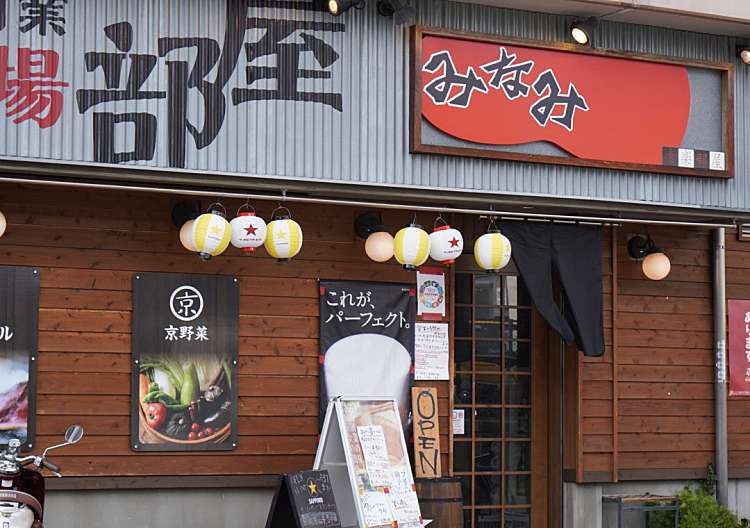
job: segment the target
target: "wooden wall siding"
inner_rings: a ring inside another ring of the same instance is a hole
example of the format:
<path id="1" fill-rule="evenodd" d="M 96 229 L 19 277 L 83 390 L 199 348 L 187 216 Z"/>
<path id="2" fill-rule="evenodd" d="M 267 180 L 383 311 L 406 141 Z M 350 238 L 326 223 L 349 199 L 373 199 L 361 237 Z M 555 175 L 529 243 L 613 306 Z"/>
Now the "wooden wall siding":
<path id="1" fill-rule="evenodd" d="M 583 440 L 582 474 L 585 481 L 601 481 L 646 479 L 695 478 L 705 475 L 706 466 L 714 460 L 712 273 L 711 231 L 685 228 L 624 226 L 617 230 L 617 304 L 616 308 L 617 364 L 613 368 L 611 347 L 602 358 L 583 358 L 583 416 L 580 424 Z M 730 475 L 750 476 L 750 399 L 730 399 L 729 421 Z M 666 249 L 672 262 L 672 272 L 666 280 L 659 282 L 650 281 L 643 276 L 639 262 L 632 261 L 627 255 L 626 244 L 629 237 L 638 233 L 650 233 L 657 244 Z M 727 278 L 729 298 L 750 298 L 750 243 L 737 241 L 732 232 L 727 235 Z M 612 335 L 612 320 L 606 314 L 612 307 L 612 297 L 606 293 L 609 280 L 605 277 L 605 323 L 608 346 Z"/>
<path id="2" fill-rule="evenodd" d="M 242 257 L 235 248 L 206 264 L 182 249 L 169 216 L 175 197 L 108 192 L 65 191 L 7 186 L 0 187 L 0 205 L 10 225 L 0 244 L 0 264 L 39 267 L 41 276 L 37 438 L 38 449 L 59 441 L 68 423 L 82 423 L 88 434 L 82 443 L 60 452 L 56 458 L 68 476 L 206 475 L 268 475 L 312 466 L 318 435 L 318 278 L 411 282 L 415 277 L 395 264 L 375 264 L 365 257 L 363 243 L 352 235 L 356 209 L 289 205 L 304 231 L 305 242 L 301 254 L 290 263 L 279 264 L 262 251 L 255 257 Z M 222 274 L 241 278 L 239 445 L 235 452 L 216 454 L 136 454 L 129 449 L 131 284 L 133 273 L 146 271 Z M 449 468 L 449 382 L 438 382 L 443 467 Z M 394 230 L 412 219 L 410 214 L 386 212 L 384 218 Z M 275 204 L 260 202 L 256 205 L 260 214 L 268 218 Z M 225 204 L 231 215 L 241 203 L 229 200 Z M 424 217 L 425 225 L 432 225 L 433 218 Z"/>

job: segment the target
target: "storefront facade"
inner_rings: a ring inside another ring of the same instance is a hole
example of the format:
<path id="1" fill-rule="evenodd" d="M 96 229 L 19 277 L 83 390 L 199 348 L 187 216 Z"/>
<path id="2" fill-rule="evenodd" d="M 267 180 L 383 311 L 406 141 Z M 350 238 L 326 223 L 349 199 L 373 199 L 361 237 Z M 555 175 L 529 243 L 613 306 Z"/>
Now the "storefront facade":
<path id="1" fill-rule="evenodd" d="M 451 357 L 450 380 L 416 383 L 437 388 L 443 474 L 461 478 L 466 528 L 601 526 L 604 493 L 674 493 L 716 463 L 716 368 L 714 235 L 725 228 L 727 299 L 748 299 L 750 245 L 733 228 L 750 217 L 746 120 L 750 70 L 736 58 L 735 38 L 650 26 L 600 21 L 596 54 L 568 43 L 571 17 L 452 2 L 418 2 L 414 29 L 379 15 L 374 1 L 334 19 L 314 2 L 162 2 L 157 1 L 61 2 L 65 23 L 28 20 L 21 7 L 9 2 L 0 34 L 7 78 L 52 91 L 44 108 L 28 104 L 9 117 L 0 129 L 0 208 L 9 225 L 0 242 L 0 265 L 36 268 L 40 283 L 35 445 L 52 445 L 69 423 L 82 422 L 88 437 L 58 458 L 67 478 L 50 482 L 48 517 L 52 526 L 95 526 L 106 515 L 108 526 L 264 526 L 277 474 L 312 467 L 320 432 L 320 280 L 415 283 L 415 274 L 396 264 L 370 261 L 352 226 L 360 213 L 377 211 L 391 234 L 413 221 L 431 229 L 438 214 L 461 231 L 466 242 L 463 256 L 445 270 Z M 711 137 L 710 144 L 688 145 L 718 155 L 715 165 L 671 166 L 668 161 L 637 161 L 569 162 L 556 150 L 521 152 L 467 150 L 467 139 L 448 141 L 422 122 L 413 97 L 420 35 L 493 44 L 506 41 L 522 49 L 617 61 L 630 54 L 701 70 L 689 111 L 704 119 L 687 127 L 698 137 Z M 236 278 L 239 284 L 238 445 L 226 452 L 139 453 L 131 443 L 133 276 L 149 272 L 205 274 Z M 502 219 L 541 220 L 600 226 L 603 355 L 585 355 L 562 341 L 533 302 L 516 262 L 492 276 L 479 269 L 470 253 L 494 212 Z M 250 258 L 233 248 L 205 263 L 183 248 L 170 213 L 178 202 L 198 199 L 203 209 L 219 200 L 231 216 L 248 200 L 264 219 L 283 201 L 305 233 L 301 253 L 282 264 L 262 251 Z M 750 517 L 750 399 L 732 396 L 728 402 L 728 507 Z M 626 248 L 633 235 L 649 235 L 669 256 L 672 268 L 666 280 L 650 281 Z M 463 411 L 463 433 L 452 421 L 453 410 Z"/>

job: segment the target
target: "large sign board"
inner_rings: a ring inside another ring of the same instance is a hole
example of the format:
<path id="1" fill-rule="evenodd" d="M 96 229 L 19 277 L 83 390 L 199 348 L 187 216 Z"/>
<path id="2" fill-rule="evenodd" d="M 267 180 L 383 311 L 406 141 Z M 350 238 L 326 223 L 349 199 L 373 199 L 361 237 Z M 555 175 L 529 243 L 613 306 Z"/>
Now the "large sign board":
<path id="1" fill-rule="evenodd" d="M 492 36 L 451 32 L 415 27 L 412 34 L 413 83 L 412 96 L 412 152 L 442 154 L 726 178 L 734 176 L 733 95 L 733 66 L 729 64 L 678 61 L 669 59 L 578 48 L 569 45 L 510 40 Z"/>
<path id="2" fill-rule="evenodd" d="M 37 269 L 21 267 L 4 267 L 0 268 L 0 445 L 5 445 L 11 440 L 16 439 L 20 441 L 24 450 L 33 448 L 35 425 L 36 384 L 36 371 L 38 343 L 39 287 L 39 274 Z"/>
<path id="3" fill-rule="evenodd" d="M 157 273 L 139 273 L 133 278 L 132 355 L 133 360 L 131 447 L 136 451 L 230 450 L 236 447 L 238 400 L 239 286 L 237 278 L 208 275 Z"/>

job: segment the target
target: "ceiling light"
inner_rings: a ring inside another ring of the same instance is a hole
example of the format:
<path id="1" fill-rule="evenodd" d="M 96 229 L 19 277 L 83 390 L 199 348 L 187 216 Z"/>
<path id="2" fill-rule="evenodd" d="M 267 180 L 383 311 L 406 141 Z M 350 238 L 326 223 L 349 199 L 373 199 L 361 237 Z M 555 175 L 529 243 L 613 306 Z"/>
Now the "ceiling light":
<path id="1" fill-rule="evenodd" d="M 576 43 L 583 45 L 590 46 L 596 26 L 598 25 L 598 20 L 594 17 L 590 17 L 590 18 L 573 22 L 570 27 L 570 32 L 571 36 Z"/>
<path id="2" fill-rule="evenodd" d="M 326 5 L 328 10 L 330 14 L 334 16 L 338 16 L 342 14 L 350 9 L 354 7 L 359 9 L 363 8 L 365 4 L 364 0 L 328 0 Z"/>

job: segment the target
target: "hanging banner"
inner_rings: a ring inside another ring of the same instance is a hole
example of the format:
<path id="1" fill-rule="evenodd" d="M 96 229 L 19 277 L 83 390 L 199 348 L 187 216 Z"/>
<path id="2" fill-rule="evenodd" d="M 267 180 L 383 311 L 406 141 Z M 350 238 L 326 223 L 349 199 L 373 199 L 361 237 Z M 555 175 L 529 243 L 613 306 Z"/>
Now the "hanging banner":
<path id="1" fill-rule="evenodd" d="M 20 267 L 0 267 L 0 446 L 5 445 L 11 440 L 18 439 L 25 450 L 33 448 L 34 438 L 36 391 L 36 372 L 38 337 L 39 291 L 39 274 L 36 269 Z"/>
<path id="2" fill-rule="evenodd" d="M 728 300 L 729 340 L 729 396 L 750 396 L 750 300 Z"/>
<path id="3" fill-rule="evenodd" d="M 236 278 L 206 275 L 143 273 L 135 276 L 133 283 L 133 311 L 132 350 L 133 361 L 131 446 L 137 451 L 232 450 L 236 445 L 238 393 L 237 389 L 238 371 L 239 285 Z"/>
<path id="4" fill-rule="evenodd" d="M 320 405 L 322 418 L 330 398 L 342 396 L 346 397 L 392 399 L 397 400 L 402 420 L 406 423 L 410 402 L 409 389 L 413 379 L 415 304 L 415 291 L 410 285 L 349 281 L 320 281 L 320 359 L 321 363 L 320 388 Z"/>
<path id="5" fill-rule="evenodd" d="M 412 152 L 442 154 L 727 178 L 733 176 L 733 65 L 721 63 L 691 62 L 621 54 L 609 51 L 586 49 L 571 50 L 569 45 L 507 40 L 491 35 L 470 34 L 416 27 L 412 34 L 414 68 Z"/>

